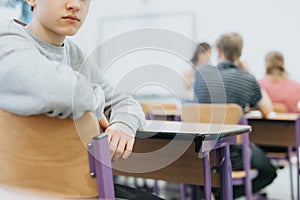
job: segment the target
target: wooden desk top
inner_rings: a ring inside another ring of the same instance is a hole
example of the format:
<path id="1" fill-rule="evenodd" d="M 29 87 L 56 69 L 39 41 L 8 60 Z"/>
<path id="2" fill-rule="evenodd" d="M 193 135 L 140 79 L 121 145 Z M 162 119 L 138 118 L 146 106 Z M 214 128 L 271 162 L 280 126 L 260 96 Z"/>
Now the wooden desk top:
<path id="1" fill-rule="evenodd" d="M 250 120 L 262 120 L 279 121 L 295 121 L 299 118 L 299 114 L 295 113 L 272 113 L 267 117 L 263 118 L 262 114 L 258 111 L 252 111 L 248 113 L 247 112 L 246 117 Z"/>
<path id="2" fill-rule="evenodd" d="M 215 139 L 227 137 L 249 132 L 251 131 L 251 127 L 243 125 L 230 125 L 216 124 L 194 123 L 186 122 L 166 121 L 150 120 L 146 120 L 146 126 L 137 132 L 137 137 L 141 137 L 164 138 L 173 138 L 176 134 L 176 137 L 180 137 L 181 139 L 185 139 L 195 138 L 196 136 L 200 136 L 205 137 L 206 140 L 215 140 Z"/>

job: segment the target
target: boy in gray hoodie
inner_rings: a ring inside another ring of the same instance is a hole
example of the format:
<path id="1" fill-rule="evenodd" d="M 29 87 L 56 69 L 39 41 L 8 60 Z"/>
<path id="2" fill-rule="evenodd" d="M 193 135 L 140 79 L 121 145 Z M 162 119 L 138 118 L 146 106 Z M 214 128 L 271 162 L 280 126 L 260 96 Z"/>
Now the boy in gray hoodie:
<path id="1" fill-rule="evenodd" d="M 26 116 L 40 114 L 45 114 L 49 116 L 63 118 L 72 117 L 75 119 L 80 118 L 85 112 L 90 111 L 94 113 L 100 121 L 105 109 L 110 108 L 110 117 L 108 127 L 105 131 L 108 135 L 110 146 L 111 157 L 115 160 L 121 158 L 126 159 L 131 153 L 134 143 L 134 138 L 136 130 L 144 124 L 144 116 L 138 103 L 130 96 L 123 94 L 115 94 L 111 85 L 101 76 L 98 68 L 87 61 L 86 57 L 78 46 L 65 37 L 75 35 L 83 23 L 89 10 L 90 0 L 27 0 L 33 13 L 33 20 L 27 25 L 16 20 L 0 22 L 0 109 Z"/>

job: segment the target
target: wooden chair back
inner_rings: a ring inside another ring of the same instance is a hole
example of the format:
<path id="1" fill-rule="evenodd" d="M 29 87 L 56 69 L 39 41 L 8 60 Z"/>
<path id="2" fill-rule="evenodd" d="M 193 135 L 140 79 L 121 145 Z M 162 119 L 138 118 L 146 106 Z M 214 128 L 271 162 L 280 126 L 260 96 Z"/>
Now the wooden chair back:
<path id="1" fill-rule="evenodd" d="M 280 103 L 273 103 L 273 111 L 279 113 L 287 113 L 287 111 L 288 111 L 286 106 L 284 104 Z"/>
<path id="2" fill-rule="evenodd" d="M 235 104 L 187 104 L 182 106 L 182 113 L 181 115 L 182 121 L 191 122 L 209 123 L 218 124 L 238 124 L 242 117 L 243 117 L 243 113 L 242 109 L 239 105 Z"/>
<path id="3" fill-rule="evenodd" d="M 86 198 L 98 196 L 98 191 L 96 179 L 90 177 L 88 154 L 86 146 L 92 139 L 95 136 L 99 134 L 99 127 L 98 122 L 94 115 L 90 113 L 86 113 L 83 117 L 75 121 L 71 119 L 67 119 L 51 118 L 44 115 L 28 116 L 21 116 L 0 110 L 0 186 L 14 189 L 60 197 L 75 198 Z"/>
<path id="4" fill-rule="evenodd" d="M 143 112 L 145 113 L 143 114 L 147 114 L 153 110 L 176 110 L 177 108 L 176 104 L 166 103 L 150 103 L 142 102 L 141 104 L 140 102 Z"/>

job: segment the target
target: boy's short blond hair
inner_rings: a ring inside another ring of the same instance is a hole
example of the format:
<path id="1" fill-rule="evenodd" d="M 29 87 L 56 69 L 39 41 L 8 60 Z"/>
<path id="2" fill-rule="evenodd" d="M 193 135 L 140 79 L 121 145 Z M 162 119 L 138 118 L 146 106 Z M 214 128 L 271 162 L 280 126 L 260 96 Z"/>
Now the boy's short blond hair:
<path id="1" fill-rule="evenodd" d="M 243 44 L 243 38 L 237 33 L 228 33 L 220 36 L 216 43 L 216 45 L 223 53 L 226 59 L 231 61 L 234 62 L 240 58 L 242 52 Z"/>

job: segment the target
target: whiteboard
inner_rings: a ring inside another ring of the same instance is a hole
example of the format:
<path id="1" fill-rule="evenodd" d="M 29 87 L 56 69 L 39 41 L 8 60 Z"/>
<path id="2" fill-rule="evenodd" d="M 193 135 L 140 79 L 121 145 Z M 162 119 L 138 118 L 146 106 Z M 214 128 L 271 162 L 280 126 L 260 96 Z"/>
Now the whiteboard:
<path id="1" fill-rule="evenodd" d="M 194 14 L 186 12 L 180 12 L 176 13 L 156 14 L 148 15 L 116 16 L 101 19 L 99 40 L 107 42 L 109 40 L 118 40 L 119 35 L 124 35 L 131 32 L 137 32 L 141 29 L 145 30 L 144 33 L 129 37 L 125 42 L 119 39 L 119 43 L 111 42 L 108 48 L 103 50 L 97 54 L 97 65 L 103 66 L 107 56 L 112 51 L 118 51 L 118 49 L 127 47 L 131 51 L 122 55 L 112 63 L 104 70 L 104 76 L 109 77 L 111 82 L 118 90 L 127 92 L 133 95 L 153 95 L 180 96 L 184 95 L 182 71 L 186 70 L 189 66 L 189 61 L 194 51 L 196 43 L 193 39 L 195 38 L 195 18 Z M 129 47 L 135 45 L 132 43 L 137 43 L 137 40 L 142 40 L 134 47 Z M 148 32 L 153 29 L 157 30 L 154 34 Z M 185 25 L 178 27 L 178 23 Z M 156 36 L 154 36 L 156 32 L 161 32 Z M 173 51 L 174 51 L 181 55 L 177 55 Z"/>

